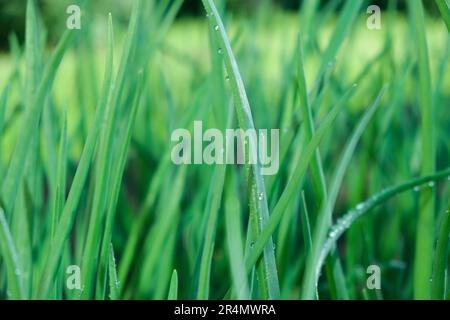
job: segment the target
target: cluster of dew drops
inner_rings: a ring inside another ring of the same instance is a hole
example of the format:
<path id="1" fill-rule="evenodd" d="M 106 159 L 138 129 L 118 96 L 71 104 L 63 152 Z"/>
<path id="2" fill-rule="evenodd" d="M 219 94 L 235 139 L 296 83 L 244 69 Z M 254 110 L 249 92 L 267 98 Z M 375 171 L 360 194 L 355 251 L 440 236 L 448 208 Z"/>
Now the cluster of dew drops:
<path id="1" fill-rule="evenodd" d="M 220 56 L 221 55 L 223 54 L 223 50 L 220 46 L 217 50 L 217 52 Z M 214 31 L 219 32 L 220 30 L 220 28 L 218 24 L 217 23 L 214 27 Z M 208 20 L 209 18 L 214 16 L 214 14 L 212 13 L 208 13 L 207 12 L 206 17 Z M 226 81 L 229 81 L 230 79 L 229 75 L 226 75 L 225 78 Z"/>
<path id="2" fill-rule="evenodd" d="M 359 203 L 356 207 L 346 214 L 337 220 L 335 225 L 333 225 L 328 233 L 328 237 L 332 239 L 338 236 L 351 226 L 351 224 L 357 217 L 365 212 L 366 208 L 370 207 L 371 203 L 376 202 L 378 197 L 373 197 L 363 203 Z"/>
<path id="3" fill-rule="evenodd" d="M 358 204 L 355 209 L 352 210 L 337 220 L 336 224 L 331 227 L 328 233 L 328 238 L 333 238 L 340 235 L 344 231 L 349 228 L 351 224 L 356 218 L 359 215 L 370 205 L 370 203 L 375 201 L 376 199 L 372 198 L 367 201 L 363 203 Z M 434 188 L 436 184 L 436 181 L 431 181 L 426 184 L 415 186 L 413 189 L 414 192 L 418 192 L 427 187 L 430 188 Z M 447 209 L 445 213 L 450 214 L 450 209 Z M 446 181 L 450 181 L 450 176 L 448 176 Z"/>
<path id="4" fill-rule="evenodd" d="M 436 184 L 434 181 L 430 181 L 425 187 L 434 188 Z M 423 186 L 415 186 L 413 190 L 415 191 L 413 192 L 417 192 L 421 191 L 421 189 L 425 186 L 421 185 Z M 450 182 L 450 176 L 448 176 L 446 180 Z"/>

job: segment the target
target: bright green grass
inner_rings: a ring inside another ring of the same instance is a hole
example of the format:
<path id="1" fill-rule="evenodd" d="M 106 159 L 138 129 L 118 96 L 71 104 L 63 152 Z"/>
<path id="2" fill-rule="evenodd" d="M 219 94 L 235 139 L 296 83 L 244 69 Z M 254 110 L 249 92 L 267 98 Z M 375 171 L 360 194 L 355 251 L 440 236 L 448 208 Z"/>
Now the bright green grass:
<path id="1" fill-rule="evenodd" d="M 300 14 L 287 14 L 262 5 L 248 17 L 230 15 L 221 1 L 203 0 L 205 17 L 174 20 L 182 1 L 134 0 L 128 29 L 124 30 L 107 12 L 98 13 L 104 20 L 83 22 L 82 30 L 65 31 L 55 48 L 46 48 L 41 19 L 34 0 L 28 0 L 26 38 L 23 48 L 11 37 L 11 51 L 0 56 L 0 190 L 0 299 L 364 299 L 447 299 L 449 255 L 450 129 L 450 50 L 448 2 L 436 0 L 441 17 L 428 17 L 419 0 L 410 0 L 407 13 L 398 13 L 394 0 L 383 14 L 382 31 L 368 31 L 365 21 L 365 1 L 333 1 L 322 9 L 306 0 Z M 170 161 L 172 131 L 178 127 L 192 130 L 193 120 L 202 120 L 204 128 L 280 128 L 280 169 L 276 176 L 262 176 L 259 165 L 176 166 Z M 382 269 L 382 290 L 373 291 L 366 289 L 367 267 L 376 264 Z M 81 267 L 81 288 L 73 290 L 66 285 L 68 265 Z"/>

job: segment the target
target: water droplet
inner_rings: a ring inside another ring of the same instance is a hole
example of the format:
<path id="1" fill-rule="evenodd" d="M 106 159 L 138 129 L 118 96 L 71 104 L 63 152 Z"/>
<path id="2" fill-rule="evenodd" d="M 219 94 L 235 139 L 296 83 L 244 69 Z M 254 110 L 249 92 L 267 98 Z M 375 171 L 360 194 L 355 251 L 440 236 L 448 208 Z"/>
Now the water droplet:
<path id="1" fill-rule="evenodd" d="M 356 83 L 355 83 L 351 86 L 354 88 L 355 88 L 359 85 Z"/>
<path id="2" fill-rule="evenodd" d="M 420 187 L 419 186 L 415 186 L 413 190 L 415 191 L 413 192 L 419 192 L 420 191 Z"/>
<path id="3" fill-rule="evenodd" d="M 350 224 L 350 220 L 348 216 L 345 216 L 341 218 L 337 221 L 340 226 L 341 224 L 343 228 L 348 228 Z"/>
<path id="4" fill-rule="evenodd" d="M 217 24 L 214 28 L 215 31 L 219 31 L 219 27 Z"/>
<path id="5" fill-rule="evenodd" d="M 264 198 L 264 194 L 261 192 L 258 196 L 258 200 L 262 201 Z"/>
<path id="6" fill-rule="evenodd" d="M 225 77 L 226 82 L 227 81 L 231 80 L 230 79 L 230 78 L 227 74 Z"/>
<path id="7" fill-rule="evenodd" d="M 358 210 L 363 210 L 365 208 L 365 204 L 363 203 L 361 203 L 357 205 L 356 208 Z"/>
<path id="8" fill-rule="evenodd" d="M 431 189 L 432 188 L 435 186 L 435 182 L 431 181 L 428 183 L 428 185 Z"/>
<path id="9" fill-rule="evenodd" d="M 220 47 L 217 52 L 218 52 L 218 54 L 222 55 L 223 53 L 223 51 Z"/>
<path id="10" fill-rule="evenodd" d="M 254 248 L 255 244 L 256 243 L 252 242 L 250 244 L 250 248 Z"/>
<path id="11" fill-rule="evenodd" d="M 433 278 L 431 276 L 429 279 L 430 284 L 431 283 L 433 282 Z"/>
<path id="12" fill-rule="evenodd" d="M 450 181 L 450 176 L 446 179 L 449 181 Z"/>

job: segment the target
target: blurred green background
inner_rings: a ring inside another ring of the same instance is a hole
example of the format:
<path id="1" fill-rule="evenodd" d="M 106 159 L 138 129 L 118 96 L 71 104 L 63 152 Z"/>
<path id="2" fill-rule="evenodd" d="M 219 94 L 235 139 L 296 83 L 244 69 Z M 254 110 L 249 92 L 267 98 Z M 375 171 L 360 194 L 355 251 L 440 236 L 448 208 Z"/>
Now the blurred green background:
<path id="1" fill-rule="evenodd" d="M 24 38 L 25 14 L 26 0 L 0 0 L 0 50 L 4 50 L 8 48 L 8 37 L 11 32 L 15 32 L 21 42 Z M 60 34 L 66 17 L 64 13 L 67 6 L 78 2 L 71 0 L 38 0 L 37 2 L 45 23 L 47 27 L 52 26 L 49 29 L 49 39 L 54 42 Z M 239 15 L 250 15 L 255 12 L 255 9 L 263 5 L 270 5 L 280 9 L 294 12 L 298 10 L 303 1 L 299 0 L 227 0 L 227 8 L 232 12 Z M 101 1 L 90 1 L 89 5 L 93 7 L 91 11 L 99 14 L 106 12 L 112 12 L 116 20 L 123 23 L 127 23 L 130 15 L 132 0 L 103 0 Z M 185 0 L 183 5 L 178 14 L 179 17 L 189 17 L 202 15 L 203 10 L 200 0 Z M 437 15 L 437 10 L 434 1 L 425 1 L 425 5 L 429 13 L 433 15 Z M 387 6 L 388 0 L 375 0 L 370 3 L 378 5 L 384 10 Z M 398 10 L 405 10 L 406 4 L 406 0 L 400 0 L 398 3 Z M 331 0 L 319 0 L 323 6 L 329 3 Z"/>

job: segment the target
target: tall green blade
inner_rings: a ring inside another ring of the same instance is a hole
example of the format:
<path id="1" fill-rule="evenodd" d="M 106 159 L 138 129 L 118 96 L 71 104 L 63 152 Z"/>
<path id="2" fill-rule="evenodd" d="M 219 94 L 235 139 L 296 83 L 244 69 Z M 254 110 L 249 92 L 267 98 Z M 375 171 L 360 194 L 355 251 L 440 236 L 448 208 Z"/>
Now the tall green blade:
<path id="1" fill-rule="evenodd" d="M 117 160 L 115 164 L 111 180 L 111 189 L 109 202 L 106 215 L 106 219 L 99 262 L 100 264 L 99 277 L 101 280 L 104 273 L 106 277 L 106 263 L 108 248 L 106 244 L 111 242 L 112 238 L 114 221 L 115 221 L 115 215 L 122 179 L 126 164 L 129 147 L 138 109 L 140 104 L 143 84 L 142 73 L 140 73 L 137 81 L 138 81 L 134 100 L 130 114 L 126 120 L 125 127 L 125 131 L 122 139 L 118 142 L 119 148 Z M 100 282 L 100 288 L 96 288 L 100 291 L 102 286 Z M 102 268 L 105 269 L 103 272 Z"/>
<path id="2" fill-rule="evenodd" d="M 245 130 L 255 128 L 249 102 L 247 96 L 242 78 L 227 35 L 224 25 L 215 5 L 212 0 L 202 0 L 204 6 L 210 21 L 210 24 L 216 32 L 218 41 L 221 47 L 217 49 L 218 54 L 223 55 L 226 71 L 229 77 L 232 93 L 234 97 L 239 127 Z M 260 281 L 261 285 L 266 288 L 262 293 L 262 297 L 270 299 L 275 299 L 279 298 L 280 294 L 273 242 L 270 236 L 264 249 L 264 255 L 260 265 L 263 270 L 264 276 Z M 253 194 L 250 196 L 255 200 L 258 228 L 259 233 L 263 230 L 269 218 L 269 212 L 264 182 L 261 172 L 261 165 L 258 163 L 251 166 L 252 188 Z M 250 141 L 250 143 L 256 144 L 256 141 Z M 255 144 L 252 149 L 257 150 Z"/>
<path id="3" fill-rule="evenodd" d="M 321 125 L 312 139 L 308 144 L 301 160 L 296 166 L 293 173 L 288 182 L 280 198 L 274 208 L 271 216 L 266 226 L 261 233 L 256 242 L 253 249 L 250 254 L 246 259 L 246 264 L 247 272 L 249 272 L 260 256 L 266 243 L 273 233 L 281 220 L 290 201 L 295 194 L 295 192 L 301 184 L 302 180 L 311 161 L 316 153 L 315 152 L 318 146 L 331 127 L 339 113 L 345 105 L 353 90 L 350 89 L 341 99 L 335 107 L 330 112 L 323 121 Z"/>
<path id="4" fill-rule="evenodd" d="M 249 299 L 249 292 L 247 274 L 245 267 L 244 254 L 242 242 L 241 209 L 239 203 L 237 188 L 234 173 L 229 172 L 227 176 L 227 183 L 225 203 L 225 210 L 226 230 L 229 260 L 235 297 L 238 299 Z"/>
<path id="5" fill-rule="evenodd" d="M 110 244 L 109 261 L 109 278 L 110 298 L 111 300 L 115 300 L 119 299 L 119 283 L 117 278 L 117 274 L 115 258 L 114 253 L 113 246 L 114 245 Z"/>
<path id="6" fill-rule="evenodd" d="M 425 176 L 435 171 L 434 113 L 432 88 L 427 40 L 423 5 L 421 0 L 410 0 L 408 4 L 413 25 L 413 30 L 416 36 L 417 49 L 418 55 L 418 69 L 419 73 L 418 90 L 420 99 L 421 121 L 421 152 L 422 156 L 421 163 L 421 175 Z M 435 214 L 435 190 L 432 188 L 428 188 L 421 191 L 419 202 L 419 217 L 417 223 L 415 260 L 414 271 L 414 297 L 417 299 L 429 299 L 431 292 L 431 284 L 429 280 L 432 275 L 432 263 L 435 228 L 434 216 Z"/>
<path id="7" fill-rule="evenodd" d="M 308 255 L 304 278 L 302 298 L 312 300 L 316 291 L 317 281 L 316 267 L 320 252 L 327 235 L 328 230 L 331 225 L 332 218 L 332 214 L 345 173 L 348 167 L 356 147 L 364 131 L 379 105 L 384 94 L 385 90 L 383 89 L 372 105 L 368 109 L 363 116 L 354 131 L 342 154 L 331 184 L 329 198 L 322 206 L 318 216 L 313 235 L 313 245 L 311 254 Z"/>
<path id="8" fill-rule="evenodd" d="M 0 208 L 0 252 L 4 260 L 5 266 L 6 266 L 7 280 L 8 287 L 11 293 L 11 299 L 25 299 L 25 292 L 23 287 L 22 274 L 22 268 L 19 259 L 12 237 L 4 212 L 2 208 Z"/>
<path id="9" fill-rule="evenodd" d="M 43 298 L 47 296 L 52 283 L 55 277 L 63 255 L 63 251 L 68 240 L 76 214 L 76 212 L 79 202 L 87 177 L 100 129 L 98 125 L 104 117 L 106 105 L 110 103 L 113 85 L 112 84 L 112 78 L 113 46 L 110 38 L 106 62 L 105 73 L 101 98 L 93 120 L 94 124 L 89 131 L 73 181 L 65 204 L 61 214 L 54 238 L 46 255 L 45 265 L 42 272 L 39 283 L 39 289 L 35 292 L 34 297 Z"/>
<path id="10" fill-rule="evenodd" d="M 17 141 L 6 176 L 2 184 L 1 191 L 1 197 L 8 213 L 12 210 L 18 191 L 19 186 L 25 170 L 26 161 L 33 137 L 36 134 L 45 99 L 55 78 L 56 72 L 70 41 L 72 32 L 67 30 L 63 35 L 44 71 L 42 80 L 37 90 L 35 98 L 32 105 L 26 109 L 25 113 L 22 118 L 21 127 Z"/>
<path id="11" fill-rule="evenodd" d="M 450 231 L 450 205 L 443 215 L 439 231 L 435 253 L 433 273 L 432 282 L 432 294 L 431 298 L 436 299 L 445 300 L 446 275 L 448 268 L 447 262 L 448 260 L 448 254 Z"/>
<path id="12" fill-rule="evenodd" d="M 298 83 L 300 103 L 300 108 L 304 122 L 304 132 L 306 141 L 310 141 L 314 137 L 315 131 L 313 120 L 312 112 L 309 101 L 305 75 L 302 41 L 299 38 L 299 56 L 298 79 Z M 328 197 L 326 187 L 326 185 L 319 148 L 318 147 L 310 166 L 312 175 L 312 179 L 316 192 L 316 202 L 318 206 L 326 202 Z M 337 298 L 346 299 L 348 295 L 347 295 L 345 286 L 342 285 L 344 281 L 339 260 L 336 256 L 336 258 L 328 262 L 328 273 L 329 279 L 332 284 L 331 286 L 332 295 Z M 330 222 L 332 217 L 328 216 Z"/>
<path id="13" fill-rule="evenodd" d="M 176 270 L 173 270 L 173 271 L 170 283 L 168 296 L 168 300 L 177 300 L 178 298 L 178 275 Z"/>

